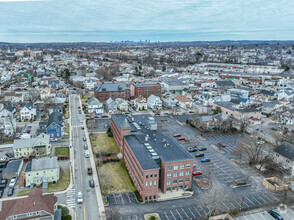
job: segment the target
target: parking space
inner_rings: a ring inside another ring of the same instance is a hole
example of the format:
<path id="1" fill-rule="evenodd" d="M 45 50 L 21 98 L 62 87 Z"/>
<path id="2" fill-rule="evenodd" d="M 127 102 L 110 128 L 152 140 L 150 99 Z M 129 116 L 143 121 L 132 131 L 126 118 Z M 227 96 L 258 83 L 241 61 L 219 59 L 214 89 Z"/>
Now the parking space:
<path id="1" fill-rule="evenodd" d="M 110 119 L 95 119 L 95 124 L 94 128 L 89 128 L 89 132 L 105 132 L 107 131 L 107 127 L 110 127 Z"/>
<path id="2" fill-rule="evenodd" d="M 262 211 L 253 213 L 250 213 L 245 215 L 241 215 L 234 218 L 236 220 L 257 220 L 255 219 L 262 220 L 271 220 L 275 219 L 266 211 Z M 279 213 L 283 218 L 285 220 L 289 220 L 294 219 L 294 213 L 293 208 L 289 208 L 282 207 L 284 208 L 275 209 L 273 210 Z"/>
<path id="3" fill-rule="evenodd" d="M 121 194 L 111 194 L 107 195 L 107 201 L 108 201 L 110 205 L 121 205 L 133 203 L 137 203 L 137 201 L 134 194 L 132 193 L 125 193 Z"/>

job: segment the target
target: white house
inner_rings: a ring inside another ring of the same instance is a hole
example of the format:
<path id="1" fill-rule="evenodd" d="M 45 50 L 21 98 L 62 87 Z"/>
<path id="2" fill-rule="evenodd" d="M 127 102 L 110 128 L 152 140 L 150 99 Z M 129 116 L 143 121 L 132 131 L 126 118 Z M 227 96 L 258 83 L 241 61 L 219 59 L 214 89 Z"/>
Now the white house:
<path id="1" fill-rule="evenodd" d="M 92 90 L 94 89 L 96 83 L 97 83 L 95 79 L 94 79 L 91 78 L 87 79 L 83 82 L 84 84 L 85 89 Z"/>
<path id="2" fill-rule="evenodd" d="M 120 98 L 118 98 L 114 101 L 117 103 L 117 108 L 121 111 L 127 111 L 128 109 L 128 102 Z"/>
<path id="3" fill-rule="evenodd" d="M 160 98 L 161 97 L 156 96 L 152 94 L 147 98 L 147 104 L 150 109 L 161 109 L 162 107 L 162 102 Z"/>
<path id="4" fill-rule="evenodd" d="M 178 105 L 182 108 L 186 109 L 187 108 L 191 108 L 192 106 L 192 101 L 186 97 L 182 95 L 179 95 L 175 97 L 175 101 L 176 100 L 178 101 Z"/>
<path id="5" fill-rule="evenodd" d="M 7 106 L 1 110 L 0 113 L 0 117 L 13 117 L 16 111 L 14 107 L 10 106 Z"/>
<path id="6" fill-rule="evenodd" d="M 285 99 L 289 100 L 293 99 L 294 94 L 293 90 L 292 90 L 284 89 L 286 90 L 282 90 L 278 92 L 278 98 L 276 99 L 280 100 L 284 98 L 287 98 Z"/>
<path id="7" fill-rule="evenodd" d="M 105 104 L 107 109 L 109 113 L 113 113 L 117 112 L 117 103 L 111 98 L 108 99 L 108 101 L 107 99 Z"/>
<path id="8" fill-rule="evenodd" d="M 34 118 L 36 115 L 36 109 L 34 105 L 32 104 L 24 104 L 21 109 L 20 112 L 20 118 L 22 121 L 25 120 L 30 120 L 34 119 Z"/>
<path id="9" fill-rule="evenodd" d="M 138 111 L 143 110 L 147 110 L 147 102 L 145 98 L 139 97 L 135 99 L 134 102 L 134 106 L 137 111 L 140 110 Z"/>
<path id="10" fill-rule="evenodd" d="M 0 118 L 0 135 L 4 134 L 6 136 L 10 136 L 14 134 L 16 130 L 16 120 L 15 118 L 7 117 L 2 117 L 4 118 Z"/>
<path id="11" fill-rule="evenodd" d="M 283 142 L 281 145 L 274 149 L 273 156 L 273 158 L 276 163 L 280 163 L 283 167 L 284 169 L 288 169 L 291 170 L 291 175 L 294 176 L 294 145 L 287 142 Z"/>
<path id="12" fill-rule="evenodd" d="M 92 97 L 87 100 L 87 105 L 88 113 L 91 113 L 102 114 L 104 111 L 103 105 L 97 98 L 93 97 Z"/>

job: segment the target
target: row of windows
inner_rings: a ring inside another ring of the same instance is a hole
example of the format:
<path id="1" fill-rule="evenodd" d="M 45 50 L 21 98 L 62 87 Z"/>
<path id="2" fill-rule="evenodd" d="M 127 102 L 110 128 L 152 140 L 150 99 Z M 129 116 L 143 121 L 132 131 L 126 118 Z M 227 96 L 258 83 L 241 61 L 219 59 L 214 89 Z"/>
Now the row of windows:
<path id="1" fill-rule="evenodd" d="M 154 180 L 154 186 L 157 186 L 157 180 Z M 151 181 L 149 183 L 151 188 L 152 185 L 153 187 L 153 181 Z M 148 187 L 148 181 L 146 181 L 145 186 Z"/>
<path id="2" fill-rule="evenodd" d="M 150 175 L 146 174 L 146 179 L 148 179 L 149 175 L 151 179 L 153 177 L 153 173 L 150 173 Z M 154 173 L 154 177 L 156 178 L 157 177 L 157 173 Z"/>
<path id="3" fill-rule="evenodd" d="M 148 199 L 148 196 L 145 196 L 145 201 L 149 200 Z M 155 200 L 156 199 L 156 195 L 153 195 L 153 199 Z M 152 196 L 150 194 L 149 199 L 150 200 L 152 200 Z"/>
<path id="4" fill-rule="evenodd" d="M 173 177 L 183 176 L 184 176 L 184 172 L 179 172 L 181 173 L 176 172 L 174 174 L 173 172 Z M 169 178 L 171 178 L 172 177 L 172 173 L 168 173 L 167 176 Z M 190 171 L 186 171 L 186 175 L 190 175 Z"/>
<path id="5" fill-rule="evenodd" d="M 178 170 L 179 168 L 179 166 L 178 165 L 174 165 L 173 169 L 176 170 Z M 180 169 L 181 169 L 185 169 L 185 165 L 183 164 L 181 165 L 180 165 Z M 191 166 L 191 164 L 186 164 L 186 168 L 190 168 Z M 168 166 L 167 169 L 168 170 L 172 170 L 172 166 Z"/>
<path id="6" fill-rule="evenodd" d="M 179 179 L 179 181 L 177 180 L 173 180 L 172 184 L 173 183 L 174 184 L 178 184 L 179 183 L 180 184 L 184 182 L 184 179 Z M 190 180 L 190 178 L 185 178 L 185 182 L 189 182 Z M 165 185 L 171 185 L 171 181 L 167 181 L 167 184 Z"/>
<path id="7" fill-rule="evenodd" d="M 169 186 L 166 190 L 167 192 L 171 191 L 171 189 Z M 172 187 L 173 192 L 175 190 L 177 190 L 177 188 L 178 187 Z M 185 189 L 188 189 L 189 187 L 189 185 L 185 185 Z M 183 186 L 179 186 L 178 188 L 181 189 L 183 189 Z"/>

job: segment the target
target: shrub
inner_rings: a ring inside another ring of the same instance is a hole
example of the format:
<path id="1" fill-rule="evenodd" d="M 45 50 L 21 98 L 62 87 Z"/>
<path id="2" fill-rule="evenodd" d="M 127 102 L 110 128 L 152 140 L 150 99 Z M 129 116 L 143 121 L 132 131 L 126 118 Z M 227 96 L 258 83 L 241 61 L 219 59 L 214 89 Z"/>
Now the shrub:
<path id="1" fill-rule="evenodd" d="M 234 209 L 230 211 L 230 214 L 234 215 L 238 215 L 239 214 L 239 210 L 238 209 Z"/>
<path id="2" fill-rule="evenodd" d="M 53 184 L 57 183 L 55 182 L 57 181 L 53 181 Z"/>
<path id="3" fill-rule="evenodd" d="M 151 216 L 150 219 L 151 220 L 156 220 L 156 217 L 155 216 Z"/>
<path id="4" fill-rule="evenodd" d="M 143 202 L 143 201 L 138 191 L 137 190 L 133 192 L 135 193 L 137 199 L 139 202 Z"/>
<path id="5" fill-rule="evenodd" d="M 66 215 L 68 216 L 64 216 L 63 215 L 62 220 L 72 220 L 72 216 L 70 215 Z"/>
<path id="6" fill-rule="evenodd" d="M 192 192 L 193 191 L 192 188 L 189 188 L 185 190 L 188 191 Z"/>
<path id="7" fill-rule="evenodd" d="M 61 210 L 62 216 L 68 216 L 69 215 L 69 211 L 67 207 L 62 207 Z"/>
<path id="8" fill-rule="evenodd" d="M 107 134 L 108 137 L 113 137 L 113 133 L 111 131 L 108 133 Z"/>
<path id="9" fill-rule="evenodd" d="M 242 185 L 246 185 L 248 183 L 246 182 L 240 182 L 235 185 L 241 186 Z"/>

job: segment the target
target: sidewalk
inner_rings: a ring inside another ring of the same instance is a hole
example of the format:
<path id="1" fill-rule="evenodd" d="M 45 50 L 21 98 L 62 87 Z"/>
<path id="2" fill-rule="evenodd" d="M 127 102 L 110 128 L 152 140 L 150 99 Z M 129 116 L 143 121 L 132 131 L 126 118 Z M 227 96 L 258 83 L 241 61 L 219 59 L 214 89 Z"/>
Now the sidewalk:
<path id="1" fill-rule="evenodd" d="M 98 177 L 98 175 L 96 165 L 94 159 L 93 153 L 88 131 L 86 123 L 86 120 L 83 120 L 83 123 L 85 131 L 85 136 L 86 136 L 90 159 L 91 166 L 93 170 L 93 177 L 95 185 L 96 199 L 97 197 L 98 207 L 99 211 L 100 219 L 105 220 L 106 220 L 106 217 L 104 203 L 102 197 L 101 191 L 100 184 Z M 79 99 L 81 108 L 82 109 L 82 103 L 79 95 Z M 83 116 L 84 114 L 84 112 L 82 111 Z"/>

